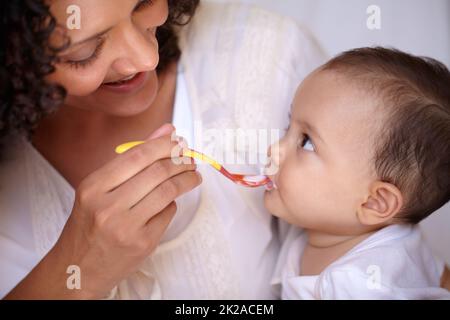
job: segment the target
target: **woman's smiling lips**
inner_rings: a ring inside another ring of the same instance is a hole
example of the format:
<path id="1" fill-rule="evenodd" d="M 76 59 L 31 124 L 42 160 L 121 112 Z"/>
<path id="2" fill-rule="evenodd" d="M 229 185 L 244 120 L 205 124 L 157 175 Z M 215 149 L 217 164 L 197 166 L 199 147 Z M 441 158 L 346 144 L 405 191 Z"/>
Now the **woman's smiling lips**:
<path id="1" fill-rule="evenodd" d="M 140 72 L 135 74 L 118 81 L 114 82 L 103 83 L 100 88 L 117 93 L 124 94 L 134 92 L 140 89 L 144 85 L 148 78 L 149 72 Z"/>

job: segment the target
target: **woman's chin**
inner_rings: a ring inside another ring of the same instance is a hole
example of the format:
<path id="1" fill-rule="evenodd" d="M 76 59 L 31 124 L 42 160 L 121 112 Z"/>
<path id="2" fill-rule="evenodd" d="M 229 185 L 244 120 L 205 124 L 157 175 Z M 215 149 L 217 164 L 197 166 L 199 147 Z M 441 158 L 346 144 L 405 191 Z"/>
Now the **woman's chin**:
<path id="1" fill-rule="evenodd" d="M 143 86 L 137 91 L 131 94 L 123 94 L 106 90 L 100 89 L 95 93 L 96 99 L 96 109 L 100 108 L 102 112 L 113 116 L 126 117 L 138 115 L 148 110 L 155 100 L 158 92 L 158 82 L 156 74 L 150 74 L 147 78 Z"/>
<path id="2" fill-rule="evenodd" d="M 101 108 L 101 112 L 112 116 L 123 117 L 130 117 L 135 116 L 141 114 L 149 109 L 152 105 L 155 99 L 155 96 L 151 96 L 147 93 L 145 96 L 135 97 L 131 97 L 126 99 L 111 101 L 107 101 L 97 104 L 97 108 Z"/>
<path id="3" fill-rule="evenodd" d="M 151 102 L 131 102 L 129 103 L 124 103 L 113 105 L 109 105 L 109 108 L 103 109 L 102 111 L 106 114 L 108 114 L 112 116 L 121 117 L 131 117 L 136 116 L 143 113 L 149 109 L 151 105 Z"/>

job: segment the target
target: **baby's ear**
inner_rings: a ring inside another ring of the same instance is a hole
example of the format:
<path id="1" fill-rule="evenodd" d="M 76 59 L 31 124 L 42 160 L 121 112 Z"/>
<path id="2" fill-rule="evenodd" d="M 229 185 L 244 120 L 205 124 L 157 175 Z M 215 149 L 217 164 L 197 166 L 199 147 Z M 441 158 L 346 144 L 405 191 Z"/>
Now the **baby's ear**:
<path id="1" fill-rule="evenodd" d="M 358 218 L 361 224 L 369 226 L 381 225 L 386 223 L 393 218 L 401 209 L 403 205 L 403 197 L 401 191 L 394 185 L 386 182 L 376 181 L 371 186 L 369 192 L 370 192 L 365 202 L 360 205 L 357 211 Z"/>

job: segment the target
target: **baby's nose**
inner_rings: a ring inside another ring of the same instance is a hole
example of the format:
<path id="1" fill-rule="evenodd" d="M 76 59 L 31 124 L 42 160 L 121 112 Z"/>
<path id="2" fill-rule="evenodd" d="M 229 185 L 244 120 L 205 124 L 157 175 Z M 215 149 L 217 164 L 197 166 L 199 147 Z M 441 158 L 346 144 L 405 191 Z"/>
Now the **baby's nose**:
<path id="1" fill-rule="evenodd" d="M 265 169 L 265 174 L 271 176 L 271 175 L 275 175 L 278 171 L 280 164 L 280 152 L 279 142 L 277 142 L 269 147 L 267 152 L 268 160 L 269 160 L 267 165 Z"/>
<path id="2" fill-rule="evenodd" d="M 268 149 L 268 156 L 270 160 L 276 162 L 279 166 L 281 159 L 281 141 L 277 141 L 277 142 L 271 145 Z"/>

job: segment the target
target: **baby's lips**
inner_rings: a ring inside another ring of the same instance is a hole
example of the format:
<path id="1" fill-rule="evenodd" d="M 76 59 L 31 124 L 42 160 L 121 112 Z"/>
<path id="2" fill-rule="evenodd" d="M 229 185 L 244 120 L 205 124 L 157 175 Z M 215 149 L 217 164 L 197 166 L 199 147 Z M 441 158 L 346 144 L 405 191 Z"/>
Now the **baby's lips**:
<path id="1" fill-rule="evenodd" d="M 272 178 L 273 177 L 267 177 L 271 180 L 265 185 L 266 189 L 266 190 L 270 191 L 275 189 L 279 189 L 278 188 L 276 184 Z"/>
<path id="2" fill-rule="evenodd" d="M 270 191 L 274 189 L 273 186 L 273 182 L 272 181 L 268 182 L 265 186 L 265 189 L 268 191 Z"/>
<path id="3" fill-rule="evenodd" d="M 267 166 L 271 165 L 269 164 L 264 167 L 261 167 L 260 170 L 260 174 L 263 175 L 264 175 L 271 181 L 266 184 L 266 188 L 270 188 L 270 190 L 275 189 L 277 189 L 277 186 L 275 182 L 275 175 L 269 173 L 270 168 Z"/>

